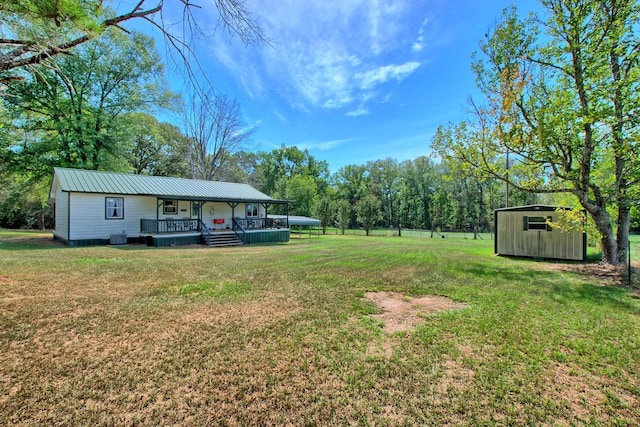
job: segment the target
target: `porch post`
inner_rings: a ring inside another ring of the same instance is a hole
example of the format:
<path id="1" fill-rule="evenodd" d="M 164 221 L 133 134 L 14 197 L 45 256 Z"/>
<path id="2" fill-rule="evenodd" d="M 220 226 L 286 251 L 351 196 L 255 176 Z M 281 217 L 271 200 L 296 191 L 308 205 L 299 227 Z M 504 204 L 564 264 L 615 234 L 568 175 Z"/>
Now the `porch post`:
<path id="1" fill-rule="evenodd" d="M 287 223 L 287 228 L 291 228 L 289 226 L 289 204 L 287 201 L 286 206 Z"/>
<path id="2" fill-rule="evenodd" d="M 160 207 L 163 203 L 157 198 L 156 218 L 156 234 L 159 234 L 159 211 Z"/>
<path id="3" fill-rule="evenodd" d="M 231 226 L 232 224 L 232 229 L 235 229 L 234 219 L 235 217 L 235 207 L 239 205 L 241 203 L 237 202 L 227 202 L 227 203 L 232 209 L 232 221 Z"/>
<path id="4" fill-rule="evenodd" d="M 265 215 L 263 224 L 264 228 L 267 228 L 268 224 L 268 209 L 270 205 L 270 203 L 264 202 L 266 203 L 261 203 L 265 210 Z"/>

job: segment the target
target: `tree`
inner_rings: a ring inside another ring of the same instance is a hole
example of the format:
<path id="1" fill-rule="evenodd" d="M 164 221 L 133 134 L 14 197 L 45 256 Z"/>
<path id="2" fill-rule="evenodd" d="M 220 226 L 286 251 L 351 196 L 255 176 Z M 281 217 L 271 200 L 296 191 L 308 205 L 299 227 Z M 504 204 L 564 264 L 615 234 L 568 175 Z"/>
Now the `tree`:
<path id="1" fill-rule="evenodd" d="M 640 172 L 638 108 L 640 104 L 640 41 L 636 32 L 639 22 L 640 5 L 634 0 L 607 2 L 592 0 L 542 0 L 547 16 L 544 22 L 533 16 L 520 20 L 513 8 L 504 11 L 503 19 L 481 45 L 484 60 L 476 59 L 473 65 L 479 85 L 486 96 L 487 106 L 471 105 L 476 121 L 461 137 L 447 139 L 446 150 L 450 155 L 520 190 L 536 193 L 568 193 L 573 195 L 578 205 L 591 216 L 600 234 L 604 262 L 615 264 L 626 262 L 631 205 L 638 200 Z M 512 161 L 511 169 L 507 169 L 505 159 L 507 152 Z M 518 168 L 518 176 L 510 173 L 513 168 Z"/>
<path id="2" fill-rule="evenodd" d="M 212 180 L 218 179 L 234 152 L 240 149 L 251 137 L 255 131 L 253 128 L 247 128 L 242 120 L 240 105 L 236 100 L 229 99 L 227 96 L 213 92 L 209 92 L 204 94 L 194 93 L 184 109 L 184 125 L 189 144 L 189 158 L 191 170 L 191 179 Z"/>
<path id="3" fill-rule="evenodd" d="M 367 168 L 369 172 L 369 178 L 371 182 L 371 186 L 370 191 L 375 194 L 379 195 L 385 214 L 386 227 L 391 227 L 398 222 L 397 202 L 398 194 L 400 190 L 399 167 L 397 161 L 390 158 L 385 158 L 387 159 L 374 161 L 367 164 Z"/>
<path id="4" fill-rule="evenodd" d="M 260 160 L 256 171 L 261 181 L 258 186 L 260 190 L 268 194 L 277 194 L 283 185 L 286 186 L 286 181 L 297 175 L 305 175 L 311 177 L 314 181 L 318 190 L 318 194 L 325 194 L 328 186 L 329 167 L 326 161 L 319 161 L 310 154 L 307 149 L 301 150 L 295 146 L 287 147 L 283 145 L 269 152 L 263 152 L 259 153 Z"/>
<path id="5" fill-rule="evenodd" d="M 187 159 L 187 139 L 176 126 L 168 123 L 161 123 L 154 117 L 145 113 L 131 113 L 122 118 L 124 131 L 120 137 L 126 141 L 127 149 L 129 156 L 129 162 L 134 173 L 160 176 L 189 177 L 189 165 Z"/>
<path id="6" fill-rule="evenodd" d="M 429 212 L 429 206 L 437 185 L 439 175 L 435 165 L 429 158 L 421 156 L 413 160 L 405 162 L 401 168 L 402 181 L 403 185 L 400 198 L 401 202 L 401 210 L 405 218 L 405 224 L 411 227 L 427 228 L 431 226 L 431 220 Z"/>
<path id="7" fill-rule="evenodd" d="M 45 180 L 35 179 L 31 174 L 14 172 L 6 174 L 0 174 L 0 227 L 13 228 L 27 228 L 39 229 L 52 228 L 53 224 L 53 215 L 51 207 L 47 205 L 43 197 L 49 189 L 49 183 Z"/>
<path id="8" fill-rule="evenodd" d="M 290 213 L 293 215 L 312 216 L 315 211 L 318 201 L 317 186 L 313 178 L 307 175 L 295 175 L 286 181 L 284 190 L 285 198 L 292 201 L 290 208 Z"/>
<path id="9" fill-rule="evenodd" d="M 323 232 L 323 235 L 326 234 L 326 230 L 328 225 L 332 222 L 335 214 L 333 204 L 331 200 L 328 196 L 324 196 L 320 201 L 317 208 L 317 212 L 320 220 Z"/>
<path id="10" fill-rule="evenodd" d="M 440 187 L 435 193 L 431 204 L 430 205 L 430 214 L 432 219 L 431 230 L 431 237 L 433 237 L 434 231 L 444 231 L 445 227 L 449 225 L 452 219 L 453 207 L 451 199 L 447 191 Z"/>
<path id="11" fill-rule="evenodd" d="M 241 183 L 247 183 L 253 186 L 257 186 L 257 182 L 261 181 L 259 175 L 258 177 L 257 167 L 259 160 L 259 156 L 257 153 L 240 150 L 232 154 L 227 163 L 218 174 L 218 178 L 223 181 Z"/>
<path id="12" fill-rule="evenodd" d="M 164 90 L 163 68 L 151 37 L 136 33 L 126 35 L 111 29 L 99 39 L 85 44 L 77 49 L 74 55 L 66 55 L 49 62 L 50 67 L 42 69 L 23 79 L 9 82 L 2 100 L 13 120 L 9 125 L 19 136 L 9 148 L 12 163 L 18 170 L 26 170 L 41 176 L 50 176 L 52 166 L 58 166 L 112 170 L 127 170 L 128 166 L 124 155 L 126 148 L 121 136 L 123 123 L 120 119 L 127 113 L 148 109 L 166 104 L 172 95 Z"/>
<path id="13" fill-rule="evenodd" d="M 381 208 L 381 204 L 379 199 L 372 195 L 367 195 L 356 204 L 355 209 L 357 216 L 357 220 L 362 224 L 365 229 L 366 235 L 368 236 L 372 227 L 379 221 L 382 219 Z"/>
<path id="14" fill-rule="evenodd" d="M 336 210 L 337 216 L 337 223 L 341 230 L 341 234 L 343 235 L 345 234 L 345 230 L 349 227 L 350 221 L 351 216 L 352 206 L 347 200 L 339 200 L 337 204 Z"/>
<path id="15" fill-rule="evenodd" d="M 333 177 L 334 184 L 336 187 L 337 196 L 342 199 L 347 201 L 352 207 L 369 192 L 370 182 L 366 166 L 358 165 L 348 165 L 339 169 L 337 173 Z M 350 210 L 351 217 L 349 226 L 355 226 L 357 221 L 357 217 L 354 210 Z"/>
<path id="16" fill-rule="evenodd" d="M 165 38 L 167 42 L 184 60 L 188 68 L 188 59 L 193 49 L 192 45 L 177 36 L 165 26 L 163 11 L 166 5 L 164 0 L 136 0 L 129 8 L 118 13 L 106 6 L 102 0 L 88 0 L 80 2 L 63 0 L 4 0 L 0 5 L 0 51 L 0 83 L 10 81 L 17 76 L 8 72 L 38 65 L 58 55 L 67 54 L 73 49 L 89 41 L 99 38 L 112 29 L 123 29 L 122 24 L 131 20 L 144 20 L 159 30 Z M 269 42 L 256 23 L 242 0 L 214 0 L 221 26 L 232 36 L 237 36 L 246 44 Z M 195 14 L 200 7 L 189 1 L 181 1 L 185 40 L 192 40 L 194 35 L 200 31 Z M 122 6 L 122 3 L 113 2 L 114 6 Z"/>

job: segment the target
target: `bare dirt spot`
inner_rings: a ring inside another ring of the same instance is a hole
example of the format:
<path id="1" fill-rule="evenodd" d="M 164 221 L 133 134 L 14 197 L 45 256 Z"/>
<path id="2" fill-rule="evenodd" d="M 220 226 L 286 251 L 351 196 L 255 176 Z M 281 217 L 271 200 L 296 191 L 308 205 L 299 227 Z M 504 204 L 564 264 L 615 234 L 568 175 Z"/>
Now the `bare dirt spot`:
<path id="1" fill-rule="evenodd" d="M 623 266 L 617 267 L 602 263 L 597 262 L 595 263 L 546 263 L 544 268 L 547 270 L 556 271 L 571 272 L 589 276 L 594 278 L 604 285 L 615 285 L 617 286 L 628 285 L 628 272 L 627 268 Z M 632 263 L 633 270 L 631 275 L 636 278 L 640 269 L 640 264 L 636 263 Z"/>
<path id="2" fill-rule="evenodd" d="M 425 316 L 439 312 L 467 307 L 468 304 L 456 302 L 448 298 L 440 296 L 428 296 L 413 298 L 404 295 L 400 293 L 390 292 L 368 292 L 364 295 L 366 299 L 375 303 L 383 312 L 379 314 L 373 315 L 373 317 L 383 322 L 385 331 L 390 332 L 411 331 L 415 329 L 416 325 L 422 321 Z"/>

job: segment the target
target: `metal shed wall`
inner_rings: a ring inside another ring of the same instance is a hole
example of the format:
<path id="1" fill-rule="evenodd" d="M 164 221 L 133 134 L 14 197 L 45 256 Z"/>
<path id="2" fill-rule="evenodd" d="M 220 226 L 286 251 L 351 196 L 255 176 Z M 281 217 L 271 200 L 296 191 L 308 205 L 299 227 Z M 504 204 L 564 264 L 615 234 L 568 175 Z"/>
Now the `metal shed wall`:
<path id="1" fill-rule="evenodd" d="M 553 259 L 582 261 L 586 260 L 586 234 L 578 231 L 563 232 L 558 228 L 551 225 L 550 230 L 537 230 L 525 229 L 524 223 L 526 218 L 537 217 L 551 217 L 551 224 L 559 219 L 554 207 L 540 206 L 533 206 L 528 209 L 524 207 L 505 209 L 495 211 L 495 236 L 494 251 L 499 255 Z"/>

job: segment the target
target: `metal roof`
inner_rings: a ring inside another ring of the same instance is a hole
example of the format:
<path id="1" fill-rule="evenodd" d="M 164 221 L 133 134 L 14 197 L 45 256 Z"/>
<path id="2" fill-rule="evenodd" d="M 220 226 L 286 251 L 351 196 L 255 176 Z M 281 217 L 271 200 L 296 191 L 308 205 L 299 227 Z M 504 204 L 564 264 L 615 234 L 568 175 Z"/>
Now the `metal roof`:
<path id="1" fill-rule="evenodd" d="M 55 198 L 56 185 L 64 192 L 97 193 L 127 195 L 146 195 L 167 198 L 180 198 L 196 200 L 242 201 L 255 202 L 287 203 L 287 201 L 274 199 L 247 184 L 153 176 L 86 170 L 63 168 L 54 168 L 54 174 L 50 192 L 50 198 Z"/>
<path id="2" fill-rule="evenodd" d="M 572 208 L 568 207 L 548 205 L 534 204 L 535 205 L 530 205 L 510 207 L 495 209 L 495 211 L 546 211 L 567 210 L 572 210 Z"/>
<path id="3" fill-rule="evenodd" d="M 274 215 L 270 214 L 266 217 L 273 219 L 283 220 L 283 221 L 288 219 L 288 224 L 291 226 L 296 225 L 300 226 L 304 225 L 313 226 L 320 226 L 322 222 L 318 219 L 302 216 L 298 216 L 292 215 L 288 216 L 284 215 Z"/>

